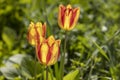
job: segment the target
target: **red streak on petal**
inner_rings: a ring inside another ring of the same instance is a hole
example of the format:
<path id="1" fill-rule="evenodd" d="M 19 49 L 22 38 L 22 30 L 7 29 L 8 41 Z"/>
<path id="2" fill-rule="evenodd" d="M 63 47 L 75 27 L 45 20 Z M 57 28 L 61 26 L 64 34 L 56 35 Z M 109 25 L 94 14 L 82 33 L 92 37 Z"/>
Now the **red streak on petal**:
<path id="1" fill-rule="evenodd" d="M 50 60 L 52 55 L 53 45 L 53 43 L 51 47 L 49 45 L 49 50 L 47 55 L 46 62 L 48 64 Z"/>
<path id="2" fill-rule="evenodd" d="M 37 51 L 36 49 L 38 58 L 39 59 L 42 64 L 43 62 L 42 63 L 42 58 L 41 47 L 42 43 L 40 46 L 38 43 L 37 47 Z"/>
<path id="3" fill-rule="evenodd" d="M 64 20 L 65 10 L 67 10 L 63 7 L 61 7 L 61 20 L 63 27 L 64 25 Z"/>
<path id="4" fill-rule="evenodd" d="M 43 30 L 41 31 L 43 31 L 42 36 L 43 37 L 45 37 L 46 33 L 46 23 L 44 23 L 42 27 Z"/>
<path id="5" fill-rule="evenodd" d="M 34 28 L 36 33 L 35 37 L 37 44 L 40 44 L 40 40 L 39 42 L 40 38 L 39 36 L 40 36 L 37 30 L 37 27 L 35 25 Z"/>
<path id="6" fill-rule="evenodd" d="M 73 25 L 77 12 L 78 9 L 76 9 L 73 13 L 73 9 L 72 11 L 72 15 L 70 21 L 70 27 Z"/>
<path id="7" fill-rule="evenodd" d="M 69 8 L 68 7 L 68 12 L 67 16 L 69 16 L 71 11 L 73 10 Z"/>
<path id="8" fill-rule="evenodd" d="M 32 38 L 34 39 L 35 38 L 31 35 L 30 30 L 32 29 L 29 29 L 27 33 L 27 38 L 30 43 Z"/>

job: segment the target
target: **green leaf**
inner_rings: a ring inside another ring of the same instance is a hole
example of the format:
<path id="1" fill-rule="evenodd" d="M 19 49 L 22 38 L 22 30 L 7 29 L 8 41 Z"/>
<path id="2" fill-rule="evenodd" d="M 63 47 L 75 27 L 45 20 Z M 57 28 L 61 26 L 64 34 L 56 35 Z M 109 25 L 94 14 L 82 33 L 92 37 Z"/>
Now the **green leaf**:
<path id="1" fill-rule="evenodd" d="M 42 74 L 39 72 L 42 72 L 43 68 L 38 61 L 37 64 L 36 62 L 37 67 L 35 65 L 35 61 L 33 61 L 30 57 L 29 55 L 28 57 L 27 57 L 23 59 L 21 64 L 22 74 L 23 75 L 26 77 L 28 77 L 30 80 L 33 76 L 34 78 L 35 69 L 34 71 L 35 67 L 36 67 L 36 77 L 38 73 L 40 75 Z"/>
<path id="2" fill-rule="evenodd" d="M 19 78 L 24 80 L 25 79 L 33 79 L 34 77 L 35 62 L 34 61 L 31 57 L 32 56 L 20 54 L 16 54 L 18 55 L 15 55 L 11 57 L 5 62 L 5 66 L 1 67 L 0 70 L 5 77 L 5 78 L 13 80 L 16 78 Z M 39 73 L 41 73 L 43 69 L 41 65 L 39 65 L 41 64 L 37 62 L 36 65 L 37 63 L 36 72 L 36 76 L 40 75 L 39 76 L 39 78 L 41 74 Z"/>
<path id="3" fill-rule="evenodd" d="M 16 36 L 16 34 L 14 30 L 8 27 L 4 27 L 2 34 L 2 38 L 5 43 L 7 44 L 8 48 L 8 49 L 12 49 L 12 47 L 13 47 Z"/>
<path id="4" fill-rule="evenodd" d="M 98 49 L 103 56 L 109 61 L 109 59 L 105 52 L 97 43 L 93 41 L 94 44 Z"/>
<path id="5" fill-rule="evenodd" d="M 116 71 L 116 67 L 110 67 L 110 72 L 113 80 L 117 80 L 116 72 L 114 71 Z"/>
<path id="6" fill-rule="evenodd" d="M 19 54 L 12 56 L 5 62 L 5 66 L 2 66 L 0 69 L 0 70 L 5 77 L 5 78 L 9 79 L 14 80 L 14 78 L 19 77 L 21 77 L 21 74 L 20 65 L 22 61 L 22 59 L 26 56 L 24 55 Z"/>
<path id="7" fill-rule="evenodd" d="M 78 68 L 77 70 L 71 72 L 65 76 L 64 76 L 63 80 L 75 80 L 75 79 L 77 76 L 79 72 Z"/>
<path id="8" fill-rule="evenodd" d="M 16 68 L 12 65 L 8 66 L 7 66 L 0 68 L 0 70 L 5 77 L 6 78 L 12 80 L 16 77 L 20 76 L 19 75 L 19 73 Z"/>
<path id="9" fill-rule="evenodd" d="M 0 76 L 0 80 L 5 80 L 4 77 L 5 76 Z"/>

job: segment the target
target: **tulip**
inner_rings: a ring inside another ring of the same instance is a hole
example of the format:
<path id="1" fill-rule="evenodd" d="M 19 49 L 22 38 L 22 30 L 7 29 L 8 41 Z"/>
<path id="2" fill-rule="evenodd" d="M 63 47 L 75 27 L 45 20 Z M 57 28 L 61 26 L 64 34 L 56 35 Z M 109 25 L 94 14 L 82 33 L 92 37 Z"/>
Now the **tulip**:
<path id="1" fill-rule="evenodd" d="M 51 36 L 47 39 L 43 41 L 45 42 L 41 42 L 43 43 L 37 45 L 36 48 L 37 48 L 36 51 L 37 57 L 40 62 L 41 63 L 47 66 L 55 64 L 55 63 L 57 60 L 59 56 L 59 53 L 60 49 L 59 51 L 60 45 L 61 40 L 55 40 L 53 36 Z"/>
<path id="2" fill-rule="evenodd" d="M 41 43 L 43 41 L 46 34 L 46 23 L 43 24 L 43 26 L 41 22 L 37 22 L 35 25 L 32 21 L 30 25 L 29 25 L 27 37 L 28 40 L 31 45 L 35 46 L 36 43 Z"/>
<path id="3" fill-rule="evenodd" d="M 80 12 L 80 8 L 74 8 L 74 9 L 70 6 L 72 5 L 67 5 L 66 7 L 62 5 L 60 5 L 59 8 L 58 19 L 58 23 L 61 28 L 68 31 L 73 29 L 75 26 L 78 20 Z"/>

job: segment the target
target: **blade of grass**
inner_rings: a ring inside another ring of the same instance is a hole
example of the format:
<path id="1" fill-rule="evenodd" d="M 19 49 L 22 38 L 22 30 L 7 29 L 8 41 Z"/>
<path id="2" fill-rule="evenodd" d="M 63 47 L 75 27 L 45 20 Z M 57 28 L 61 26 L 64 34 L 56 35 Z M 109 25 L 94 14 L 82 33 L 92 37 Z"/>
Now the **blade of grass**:
<path id="1" fill-rule="evenodd" d="M 94 41 L 93 42 L 94 44 L 98 49 L 103 56 L 109 61 L 110 60 L 103 49 Z"/>

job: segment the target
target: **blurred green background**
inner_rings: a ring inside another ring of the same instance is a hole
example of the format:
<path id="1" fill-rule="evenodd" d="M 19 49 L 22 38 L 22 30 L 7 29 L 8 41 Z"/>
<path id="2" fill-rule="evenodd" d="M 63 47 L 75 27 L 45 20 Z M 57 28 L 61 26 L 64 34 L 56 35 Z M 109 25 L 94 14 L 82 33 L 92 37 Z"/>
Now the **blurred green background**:
<path id="1" fill-rule="evenodd" d="M 65 63 L 65 75 L 69 73 L 69 72 L 78 68 L 80 71 L 75 80 L 120 80 L 120 0 L 53 0 L 0 0 L 0 80 L 31 80 L 34 75 L 34 60 L 35 52 L 34 48 L 30 45 L 29 44 L 26 38 L 28 27 L 31 21 L 36 22 L 40 21 L 41 22 L 46 22 L 47 24 L 47 36 L 53 34 L 57 40 L 59 37 L 62 41 L 61 46 L 61 53 L 62 53 L 64 38 L 64 31 L 60 29 L 57 22 L 58 10 L 59 5 L 61 4 L 65 5 L 70 4 L 74 7 L 80 7 L 80 17 L 78 22 L 76 26 L 73 30 L 69 32 L 67 46 L 67 51 Z M 37 74 L 38 80 L 43 80 L 42 77 L 42 72 L 44 71 L 43 66 L 38 63 L 38 69 Z M 53 74 L 54 77 L 55 75 L 54 66 L 50 66 L 50 70 Z M 59 65 L 60 59 L 59 59 L 57 64 Z"/>

